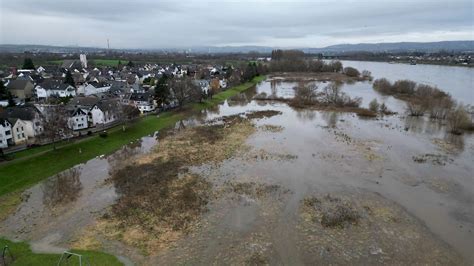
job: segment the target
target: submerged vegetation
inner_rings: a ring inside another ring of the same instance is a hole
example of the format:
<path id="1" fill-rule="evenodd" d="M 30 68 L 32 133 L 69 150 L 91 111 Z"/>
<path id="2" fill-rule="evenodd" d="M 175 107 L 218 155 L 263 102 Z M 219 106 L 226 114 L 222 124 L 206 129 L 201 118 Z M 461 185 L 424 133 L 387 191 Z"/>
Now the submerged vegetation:
<path id="1" fill-rule="evenodd" d="M 423 116 L 427 113 L 431 119 L 436 119 L 447 120 L 449 131 L 456 134 L 459 134 L 463 131 L 472 131 L 474 128 L 474 124 L 469 114 L 469 108 L 463 105 L 458 103 L 452 98 L 450 94 L 430 85 L 420 84 L 410 80 L 399 80 L 392 84 L 389 80 L 382 78 L 374 81 L 373 86 L 374 89 L 384 95 L 391 95 L 407 102 L 407 113 L 412 116 Z"/>
<path id="2" fill-rule="evenodd" d="M 207 204 L 213 196 L 212 184 L 206 179 L 189 171 L 189 167 L 198 166 L 204 163 L 217 163 L 230 157 L 243 146 L 244 140 L 257 129 L 249 120 L 277 115 L 281 112 L 267 110 L 226 117 L 211 124 L 185 129 L 170 135 L 160 141 L 154 152 L 136 160 L 116 172 L 111 178 L 119 195 L 117 203 L 113 205 L 111 213 L 104 217 L 105 224 L 103 233 L 114 232 L 111 237 L 117 238 L 127 243 L 140 248 L 146 253 L 156 250 L 199 226 L 200 215 L 207 210 Z"/>
<path id="3" fill-rule="evenodd" d="M 347 112 L 353 112 L 361 116 L 368 117 L 376 117 L 376 112 L 363 108 L 359 107 L 362 101 L 363 100 L 359 97 L 352 98 L 341 90 L 341 84 L 336 82 L 332 82 L 319 91 L 318 85 L 312 84 L 306 85 L 302 84 L 294 88 L 295 94 L 294 98 L 289 101 L 289 105 L 296 108 L 314 108 L 326 110 L 331 110 Z"/>

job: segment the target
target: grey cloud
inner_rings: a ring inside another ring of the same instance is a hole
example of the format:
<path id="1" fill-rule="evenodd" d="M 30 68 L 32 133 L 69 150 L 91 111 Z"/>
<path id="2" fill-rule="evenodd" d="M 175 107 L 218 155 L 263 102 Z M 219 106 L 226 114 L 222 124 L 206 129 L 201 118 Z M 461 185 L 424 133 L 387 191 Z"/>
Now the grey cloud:
<path id="1" fill-rule="evenodd" d="M 387 36 L 397 36 L 402 41 L 408 41 L 414 36 L 429 36 L 433 38 L 435 32 L 448 31 L 457 33 L 449 36 L 466 36 L 462 38 L 472 39 L 473 12 L 473 4 L 471 0 L 440 1 L 436 0 L 407 1 L 403 0 L 386 1 L 368 0 L 359 1 L 347 0 L 340 0 L 336 2 L 326 0 L 312 1 L 272 1 L 268 0 L 212 1 L 189 0 L 184 2 L 140 0 L 131 1 L 119 0 L 73 0 L 63 1 L 45 0 L 41 1 L 29 0 L 1 0 L 1 43 L 41 41 L 46 44 L 58 43 L 103 46 L 105 38 L 110 38 L 115 47 L 146 48 L 208 45 L 247 44 L 280 46 L 284 45 L 299 46 L 319 46 L 341 42 L 383 39 Z M 27 18 L 36 27 L 25 27 L 28 23 L 19 21 L 18 17 Z M 445 36 L 439 36 L 439 40 L 444 40 Z M 48 29 L 41 31 L 36 28 Z"/>

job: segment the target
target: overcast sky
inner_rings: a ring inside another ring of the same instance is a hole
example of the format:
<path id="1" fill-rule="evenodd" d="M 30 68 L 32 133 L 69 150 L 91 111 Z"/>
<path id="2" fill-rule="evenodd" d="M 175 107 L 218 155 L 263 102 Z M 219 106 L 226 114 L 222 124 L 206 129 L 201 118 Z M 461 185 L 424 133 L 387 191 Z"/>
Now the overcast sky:
<path id="1" fill-rule="evenodd" d="M 474 39 L 473 24 L 474 0 L 396 0 L 392 1 L 370 0 L 348 0 L 326 1 L 318 0 L 282 1 L 260 0 L 216 1 L 194 0 L 175 1 L 139 0 L 0 0 L 0 44 L 37 44 L 106 47 L 108 38 L 112 48 L 164 48 L 173 47 L 241 45 L 261 45 L 277 47 L 323 47 L 328 45 L 344 43 L 416 41 L 469 40 Z"/>

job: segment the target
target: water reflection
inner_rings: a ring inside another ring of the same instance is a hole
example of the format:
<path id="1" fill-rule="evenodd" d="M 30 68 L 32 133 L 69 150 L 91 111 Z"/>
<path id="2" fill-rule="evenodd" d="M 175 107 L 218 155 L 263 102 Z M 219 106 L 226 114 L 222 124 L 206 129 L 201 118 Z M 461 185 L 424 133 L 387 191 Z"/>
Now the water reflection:
<path id="1" fill-rule="evenodd" d="M 43 205 L 49 208 L 53 208 L 64 205 L 68 204 L 75 201 L 80 195 L 83 187 L 80 179 L 81 171 L 82 171 L 81 167 L 75 167 L 60 173 L 48 179 L 42 184 L 43 198 Z"/>
<path id="2" fill-rule="evenodd" d="M 322 119 L 326 121 L 328 127 L 332 128 L 336 128 L 336 127 L 338 120 L 340 114 L 336 112 L 322 112 L 321 115 Z"/>
<path id="3" fill-rule="evenodd" d="M 445 133 L 443 140 L 450 145 L 451 145 L 452 149 L 451 148 L 450 152 L 456 155 L 461 153 L 464 151 L 465 147 L 465 137 L 460 135 L 457 135 L 449 133 Z"/>
<path id="4" fill-rule="evenodd" d="M 109 175 L 111 176 L 114 174 L 125 165 L 126 165 L 127 160 L 128 161 L 132 158 L 140 154 L 141 154 L 142 139 L 140 139 L 136 141 L 125 146 L 121 149 L 113 154 L 107 157 L 107 160 L 109 164 Z"/>
<path id="5" fill-rule="evenodd" d="M 406 116 L 405 119 L 405 130 L 408 130 L 415 133 L 420 133 L 434 135 L 442 133 L 446 131 L 444 124 L 440 121 L 439 120 L 429 119 L 422 116 Z"/>
<path id="6" fill-rule="evenodd" d="M 312 110 L 306 109 L 293 109 L 296 111 L 296 115 L 299 120 L 302 121 L 313 121 L 316 117 L 316 112 Z"/>

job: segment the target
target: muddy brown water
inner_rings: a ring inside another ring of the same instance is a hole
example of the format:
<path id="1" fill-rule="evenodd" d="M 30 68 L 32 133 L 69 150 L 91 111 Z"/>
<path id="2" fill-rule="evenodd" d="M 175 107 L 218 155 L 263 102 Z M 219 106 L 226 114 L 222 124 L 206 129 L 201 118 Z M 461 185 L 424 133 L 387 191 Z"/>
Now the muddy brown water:
<path id="1" fill-rule="evenodd" d="M 382 98 L 390 108 L 400 114 L 376 119 L 362 119 L 353 114 L 291 109 L 285 103 L 253 101 L 252 97 L 262 92 L 280 97 L 291 97 L 294 84 L 276 79 L 267 81 L 220 105 L 190 119 L 177 123 L 176 128 L 198 125 L 204 121 L 223 116 L 258 110 L 281 110 L 281 115 L 255 121 L 257 126 L 270 125 L 280 126 L 284 129 L 276 133 L 260 130 L 248 139 L 247 143 L 253 151 L 263 150 L 271 154 L 292 155 L 287 159 L 280 157 L 266 159 L 256 157 L 236 156 L 217 165 L 202 165 L 191 170 L 218 182 L 229 180 L 249 180 L 278 185 L 291 192 L 261 200 L 241 195 L 233 201 L 219 201 L 211 206 L 203 221 L 211 230 L 193 234 L 178 242 L 168 251 L 150 256 L 149 264 L 178 262 L 200 264 L 213 262 L 239 263 L 238 254 L 265 254 L 270 264 L 308 264 L 308 256 L 298 251 L 299 240 L 295 233 L 299 217 L 298 211 L 302 198 L 329 193 L 340 194 L 374 193 L 414 217 L 413 222 L 442 244 L 452 248 L 470 263 L 474 262 L 472 250 L 474 243 L 474 137 L 470 135 L 455 136 L 447 134 L 443 124 L 425 119 L 404 116 L 404 103 L 391 97 Z M 31 241 L 34 251 L 62 252 L 82 229 L 93 223 L 118 198 L 112 183 L 106 181 L 110 174 L 125 162 L 150 151 L 157 142 L 156 136 L 149 136 L 135 142 L 109 156 L 96 158 L 48 179 L 25 192 L 24 201 L 12 215 L 0 224 L 0 234 L 11 239 Z M 362 96 L 364 106 L 374 97 L 382 97 L 371 90 L 368 82 L 344 84 L 344 91 L 353 96 Z M 109 247 L 107 251 L 122 257 L 124 262 L 132 263 L 124 257 L 133 257 L 129 251 Z M 424 162 L 413 161 L 415 156 L 424 156 Z M 370 264 L 382 261 L 364 260 Z"/>

